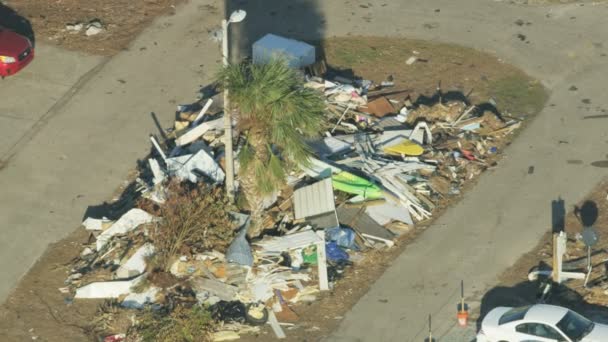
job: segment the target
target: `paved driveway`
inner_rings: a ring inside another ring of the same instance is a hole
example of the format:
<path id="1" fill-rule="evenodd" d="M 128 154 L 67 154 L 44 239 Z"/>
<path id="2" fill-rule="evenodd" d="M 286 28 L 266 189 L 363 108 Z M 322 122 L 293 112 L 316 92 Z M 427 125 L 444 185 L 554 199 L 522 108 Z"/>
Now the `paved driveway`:
<path id="1" fill-rule="evenodd" d="M 0 81 L 0 235 L 0 300 L 4 298 L 22 275 L 39 256 L 48 242 L 51 242 L 62 236 L 54 236 L 48 229 L 55 225 L 51 218 L 49 205 L 57 200 L 47 196 L 42 189 L 33 187 L 31 175 L 35 174 L 48 177 L 45 160 L 37 157 L 14 162 L 20 158 L 19 151 L 33 144 L 34 149 L 52 154 L 44 142 L 32 142 L 38 132 L 45 129 L 48 123 L 61 113 L 63 105 L 78 92 L 80 85 L 86 82 L 104 59 L 70 52 L 47 45 L 39 43 L 36 50 L 36 57 L 32 63 L 18 74 Z"/>
<path id="2" fill-rule="evenodd" d="M 66 51 L 40 42 L 36 49 L 36 56 L 33 62 L 18 74 L 0 81 L 0 135 L 0 160 L 5 162 L 27 143 L 28 137 L 32 136 L 34 131 L 38 130 L 56 114 L 60 108 L 78 89 L 79 85 L 87 80 L 86 74 L 93 69 L 103 61 L 101 57 L 86 56 L 82 54 Z"/>
<path id="3" fill-rule="evenodd" d="M 194 0 L 179 8 L 176 15 L 160 18 L 135 41 L 130 49 L 119 54 L 108 61 L 61 51 L 38 43 L 38 54 L 34 62 L 23 73 L 0 82 L 0 159 L 5 161 L 0 173 L 0 300 L 4 300 L 20 278 L 51 243 L 59 240 L 78 227 L 87 206 L 100 204 L 110 196 L 135 166 L 136 160 L 147 153 L 149 146 L 148 135 L 157 131 L 149 113 L 156 112 L 164 128 L 171 125 L 176 104 L 193 102 L 200 86 L 212 77 L 219 62 L 219 46 L 208 39 L 208 31 L 219 25 L 217 11 L 205 6 L 216 1 Z"/>
<path id="4" fill-rule="evenodd" d="M 608 70 L 608 38 L 604 23 L 608 8 L 606 4 L 599 5 L 544 7 L 527 7 L 492 1 L 468 0 L 451 1 L 425 0 L 401 2 L 376 1 L 352 2 L 339 1 L 323 4 L 327 20 L 327 35 L 363 34 L 374 35 L 395 35 L 461 44 L 496 53 L 501 59 L 518 66 L 544 82 L 552 93 L 548 105 L 506 151 L 506 155 L 499 168 L 483 175 L 478 183 L 459 204 L 449 210 L 397 258 L 385 273 L 345 317 L 338 330 L 327 340 L 336 341 L 422 341 L 426 333 L 426 320 L 429 313 L 434 317 L 434 336 L 443 341 L 468 341 L 471 336 L 462 336 L 455 328 L 460 279 L 464 279 L 469 285 L 467 290 L 470 304 L 478 307 L 484 293 L 495 285 L 499 274 L 535 245 L 542 234 L 551 228 L 551 201 L 561 196 L 570 207 L 587 193 L 606 175 L 606 169 L 591 166 L 590 162 L 607 159 L 608 141 L 607 119 L 608 101 L 605 95 L 606 77 Z M 519 19 L 532 24 L 521 26 L 514 23 Z M 528 43 L 520 41 L 516 34 L 524 34 Z M 372 17 L 369 23 L 360 20 L 362 16 Z M 534 166 L 534 173 L 528 172 L 530 166 Z M 578 91 L 568 90 L 573 84 Z"/>

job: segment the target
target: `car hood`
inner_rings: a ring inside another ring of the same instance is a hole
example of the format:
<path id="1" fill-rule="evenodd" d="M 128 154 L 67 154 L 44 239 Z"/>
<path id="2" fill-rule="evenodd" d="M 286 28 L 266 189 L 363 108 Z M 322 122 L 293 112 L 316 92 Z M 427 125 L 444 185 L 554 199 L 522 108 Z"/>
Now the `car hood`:
<path id="1" fill-rule="evenodd" d="M 593 329 L 588 335 L 584 337 L 583 341 L 586 342 L 603 342 L 608 341 L 608 325 L 605 325 L 596 323 Z"/>
<path id="2" fill-rule="evenodd" d="M 0 29 L 0 55 L 16 57 L 27 48 L 30 44 L 28 39 L 12 31 L 4 29 Z"/>

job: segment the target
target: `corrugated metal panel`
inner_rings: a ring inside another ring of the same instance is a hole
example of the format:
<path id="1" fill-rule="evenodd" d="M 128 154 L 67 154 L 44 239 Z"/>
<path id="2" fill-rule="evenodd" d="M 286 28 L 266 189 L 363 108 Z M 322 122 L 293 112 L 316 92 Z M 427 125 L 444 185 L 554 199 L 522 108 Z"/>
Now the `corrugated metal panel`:
<path id="1" fill-rule="evenodd" d="M 303 247 L 323 241 L 324 240 L 311 230 L 307 230 L 309 231 L 300 232 L 289 235 L 278 237 L 269 238 L 254 244 L 262 247 L 265 251 L 286 251 L 290 249 L 299 248 Z"/>
<path id="2" fill-rule="evenodd" d="M 319 215 L 335 211 L 335 206 L 332 182 L 331 178 L 327 178 L 313 184 L 297 189 L 294 193 L 294 202 L 295 218 L 298 219 Z"/>

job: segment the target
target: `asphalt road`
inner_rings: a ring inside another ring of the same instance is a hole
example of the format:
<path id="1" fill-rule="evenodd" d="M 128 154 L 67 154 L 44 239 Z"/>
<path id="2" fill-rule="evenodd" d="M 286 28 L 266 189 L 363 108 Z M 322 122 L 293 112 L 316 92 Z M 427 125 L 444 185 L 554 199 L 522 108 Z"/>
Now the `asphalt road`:
<path id="1" fill-rule="evenodd" d="M 0 158 L 3 164 L 0 170 L 0 300 L 4 300 L 30 266 L 40 257 L 49 243 L 59 240 L 78 227 L 87 207 L 110 199 L 111 194 L 127 177 L 129 171 L 135 167 L 137 159 L 145 156 L 149 148 L 148 135 L 157 131 L 149 113 L 155 112 L 164 128 L 171 126 L 177 104 L 193 102 L 200 88 L 213 76 L 220 61 L 219 46 L 208 38 L 208 31 L 219 25 L 220 12 L 214 13 L 204 6 L 214 1 L 191 1 L 179 9 L 176 15 L 160 18 L 136 40 L 128 51 L 123 51 L 109 60 L 86 56 L 51 47 L 38 40 L 36 59 L 23 72 L 0 82 Z"/>
<path id="2" fill-rule="evenodd" d="M 325 4 L 323 12 L 337 15 L 327 17 L 327 34 L 339 36 L 347 34 L 394 35 L 460 44 L 492 52 L 508 63 L 512 63 L 541 80 L 552 92 L 547 106 L 520 135 L 508 149 L 498 168 L 483 175 L 478 183 L 459 204 L 450 209 L 396 259 L 385 273 L 345 317 L 339 328 L 328 341 L 422 341 L 426 335 L 427 314 L 433 315 L 435 337 L 442 341 L 469 341 L 470 336 L 459 338 L 455 329 L 460 280 L 466 280 L 468 302 L 475 308 L 484 300 L 483 295 L 496 284 L 497 276 L 537 243 L 541 235 L 551 227 L 551 201 L 560 196 L 565 199 L 569 210 L 606 175 L 606 169 L 591 166 L 592 161 L 607 160 L 608 134 L 608 101 L 605 95 L 606 76 L 608 71 L 608 35 L 604 23 L 608 8 L 607 4 L 582 6 L 527 7 L 492 1 L 467 0 L 451 1 L 426 0 L 401 2 L 367 1 L 332 2 Z M 532 24 L 522 26 L 514 23 L 519 19 Z M 525 34 L 527 43 L 518 39 L 517 34 Z M 370 23 L 360 20 L 362 16 L 372 17 Z M 578 90 L 568 90 L 574 85 Z"/>
<path id="3" fill-rule="evenodd" d="M 561 196 L 571 205 L 584 196 L 605 174 L 605 169 L 590 166 L 591 162 L 607 159 L 606 109 L 605 76 L 608 71 L 608 44 L 605 25 L 606 5 L 526 7 L 488 0 L 360 1 L 300 1 L 289 4 L 278 0 L 276 7 L 268 3 L 238 3 L 251 8 L 246 27 L 251 39 L 267 30 L 296 37 L 309 38 L 349 35 L 388 35 L 455 43 L 489 51 L 542 80 L 552 93 L 549 105 L 514 142 L 499 168 L 482 176 L 478 185 L 412 244 L 392 265 L 346 317 L 330 341 L 418 341 L 424 338 L 427 312 L 434 315 L 436 337 L 446 336 L 452 329 L 460 279 L 467 280 L 469 301 L 473 306 L 495 282 L 498 274 L 536 243 L 541 234 L 549 228 L 551 200 Z M 106 61 L 53 49 L 40 43 L 37 60 L 20 76 L 5 80 L 0 88 L 0 123 L 1 155 L 6 164 L 0 171 L 0 298 L 4 298 L 50 242 L 58 240 L 77 227 L 87 206 L 97 204 L 107 198 L 149 147 L 147 135 L 156 131 L 149 114 L 155 111 L 164 125 L 170 125 L 175 105 L 192 100 L 199 85 L 206 84 L 219 64 L 218 45 L 208 40 L 208 30 L 217 26 L 219 15 L 202 6 L 211 1 L 194 0 L 179 9 L 174 16 L 159 19 L 134 42 L 131 48 Z M 519 18 L 532 24 L 523 26 L 514 24 Z M 57 62 L 47 66 L 45 60 Z M 516 35 L 523 34 L 527 43 Z M 579 90 L 569 91 L 573 84 Z"/>

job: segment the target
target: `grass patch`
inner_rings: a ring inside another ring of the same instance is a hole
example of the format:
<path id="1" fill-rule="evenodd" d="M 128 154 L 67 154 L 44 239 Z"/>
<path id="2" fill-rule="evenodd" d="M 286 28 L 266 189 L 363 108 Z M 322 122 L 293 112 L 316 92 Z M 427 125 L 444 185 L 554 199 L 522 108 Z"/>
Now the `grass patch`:
<path id="1" fill-rule="evenodd" d="M 506 112 L 515 113 L 526 116 L 532 115 L 541 111 L 548 98 L 548 94 L 540 82 L 532 80 L 520 74 L 508 76 L 490 83 L 487 90 L 496 101 L 497 107 Z"/>
<path id="2" fill-rule="evenodd" d="M 527 75 L 519 69 L 502 61 L 493 55 L 462 46 L 407 39 L 378 37 L 342 37 L 326 39 L 321 44 L 328 65 L 346 76 L 368 79 L 379 83 L 392 76 L 395 83 L 394 90 L 407 90 L 414 101 L 419 95 L 432 96 L 440 84 L 442 92 L 455 91 L 467 95 L 471 103 L 485 103 L 493 99 L 497 104 L 498 110 L 517 116 L 528 116 L 538 113 L 543 107 L 548 98 L 548 93 L 541 83 Z M 415 55 L 419 60 L 411 65 L 406 64 L 407 59 Z"/>

